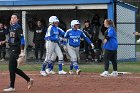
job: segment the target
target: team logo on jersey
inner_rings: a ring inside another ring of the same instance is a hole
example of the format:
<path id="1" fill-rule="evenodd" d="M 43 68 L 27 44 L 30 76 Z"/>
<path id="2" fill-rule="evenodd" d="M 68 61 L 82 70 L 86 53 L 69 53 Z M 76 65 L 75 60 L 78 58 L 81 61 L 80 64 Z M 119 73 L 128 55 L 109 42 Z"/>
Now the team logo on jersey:
<path id="1" fill-rule="evenodd" d="M 15 32 L 10 32 L 10 37 L 15 37 Z"/>
<path id="2" fill-rule="evenodd" d="M 41 33 L 43 31 L 41 30 L 36 30 L 36 33 Z"/>
<path id="3" fill-rule="evenodd" d="M 53 32 L 53 33 L 58 35 L 60 33 L 56 31 L 57 32 Z"/>

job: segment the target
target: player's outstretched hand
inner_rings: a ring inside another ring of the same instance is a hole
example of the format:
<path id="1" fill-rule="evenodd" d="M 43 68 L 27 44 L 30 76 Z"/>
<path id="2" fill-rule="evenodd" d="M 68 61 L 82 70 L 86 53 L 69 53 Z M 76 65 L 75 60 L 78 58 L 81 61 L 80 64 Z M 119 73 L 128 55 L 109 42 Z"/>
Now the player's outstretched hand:
<path id="1" fill-rule="evenodd" d="M 139 32 L 135 32 L 132 34 L 136 35 L 140 35 L 140 33 Z"/>
<path id="2" fill-rule="evenodd" d="M 65 45 L 64 44 L 63 48 L 66 53 L 67 51 L 67 46 Z"/>
<path id="3" fill-rule="evenodd" d="M 91 45 L 92 49 L 94 49 L 94 45 L 92 43 Z"/>

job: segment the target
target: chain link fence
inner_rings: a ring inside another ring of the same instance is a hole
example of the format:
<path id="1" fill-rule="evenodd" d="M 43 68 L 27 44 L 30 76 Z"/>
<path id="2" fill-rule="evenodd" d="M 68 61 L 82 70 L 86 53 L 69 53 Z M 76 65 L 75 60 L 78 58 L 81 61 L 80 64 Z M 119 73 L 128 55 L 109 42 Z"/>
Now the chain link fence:
<path id="1" fill-rule="evenodd" d="M 133 33 L 136 31 L 140 32 L 139 31 L 138 25 L 139 26 L 140 26 L 139 19 L 138 21 L 137 16 L 135 19 L 135 15 L 136 17 L 139 13 L 139 11 L 136 12 L 136 14 L 135 14 L 135 10 L 132 10 L 131 7 L 133 6 L 130 6 L 130 9 L 128 9 L 122 6 L 117 1 L 116 4 L 116 22 L 117 32 L 119 44 L 118 55 L 118 59 L 124 61 L 138 61 L 139 59 L 139 48 L 138 50 L 139 44 L 136 44 L 136 41 L 137 39 Z M 136 3 L 138 2 L 134 2 Z M 133 4 L 135 5 L 137 4 Z"/>

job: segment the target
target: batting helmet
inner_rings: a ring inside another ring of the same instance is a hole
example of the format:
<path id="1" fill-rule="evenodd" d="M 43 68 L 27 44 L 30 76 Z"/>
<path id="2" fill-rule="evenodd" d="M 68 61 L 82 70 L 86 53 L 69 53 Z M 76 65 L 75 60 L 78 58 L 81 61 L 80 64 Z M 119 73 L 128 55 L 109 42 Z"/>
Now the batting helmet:
<path id="1" fill-rule="evenodd" d="M 55 22 L 59 22 L 59 19 L 55 16 L 51 16 L 49 19 L 50 24 L 51 23 Z"/>
<path id="2" fill-rule="evenodd" d="M 72 20 L 71 23 L 71 27 L 74 28 L 74 25 L 79 24 L 81 23 L 77 20 Z"/>

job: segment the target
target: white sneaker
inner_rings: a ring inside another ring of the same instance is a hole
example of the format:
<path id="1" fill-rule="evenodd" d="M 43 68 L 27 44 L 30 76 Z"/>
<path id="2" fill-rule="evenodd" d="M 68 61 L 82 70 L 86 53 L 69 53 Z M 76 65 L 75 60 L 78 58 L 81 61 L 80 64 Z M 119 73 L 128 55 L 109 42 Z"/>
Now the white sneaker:
<path id="1" fill-rule="evenodd" d="M 40 71 L 40 74 L 43 76 L 47 76 L 46 72 L 44 71 Z"/>
<path id="2" fill-rule="evenodd" d="M 52 70 L 51 71 L 48 69 L 46 69 L 46 73 L 49 74 L 54 74 L 57 73 Z"/>
<path id="3" fill-rule="evenodd" d="M 3 57 L 0 61 L 2 61 L 2 62 L 6 60 L 4 59 Z"/>
<path id="4" fill-rule="evenodd" d="M 64 75 L 68 73 L 63 70 L 58 72 L 59 75 Z"/>
<path id="5" fill-rule="evenodd" d="M 100 73 L 100 76 L 105 77 L 109 76 L 109 72 L 108 71 L 104 71 L 101 75 Z"/>
<path id="6" fill-rule="evenodd" d="M 64 66 L 64 63 L 62 63 L 62 66 Z"/>
<path id="7" fill-rule="evenodd" d="M 118 76 L 118 72 L 117 71 L 113 71 L 110 75 L 111 76 L 117 77 Z"/>
<path id="8" fill-rule="evenodd" d="M 28 84 L 27 88 L 30 89 L 33 85 L 34 81 L 31 77 L 30 80 L 27 84 Z"/>
<path id="9" fill-rule="evenodd" d="M 50 69 L 47 69 L 45 70 L 47 74 L 50 74 Z"/>
<path id="10" fill-rule="evenodd" d="M 76 72 L 77 75 L 80 75 L 81 70 L 79 68 Z"/>
<path id="11" fill-rule="evenodd" d="M 50 74 L 55 74 L 56 72 L 55 73 L 52 69 L 50 72 Z"/>
<path id="12" fill-rule="evenodd" d="M 70 75 L 74 74 L 74 73 L 71 69 L 69 72 Z"/>
<path id="13" fill-rule="evenodd" d="M 15 90 L 15 88 L 9 87 L 11 88 L 3 89 L 3 92 L 14 92 Z"/>

